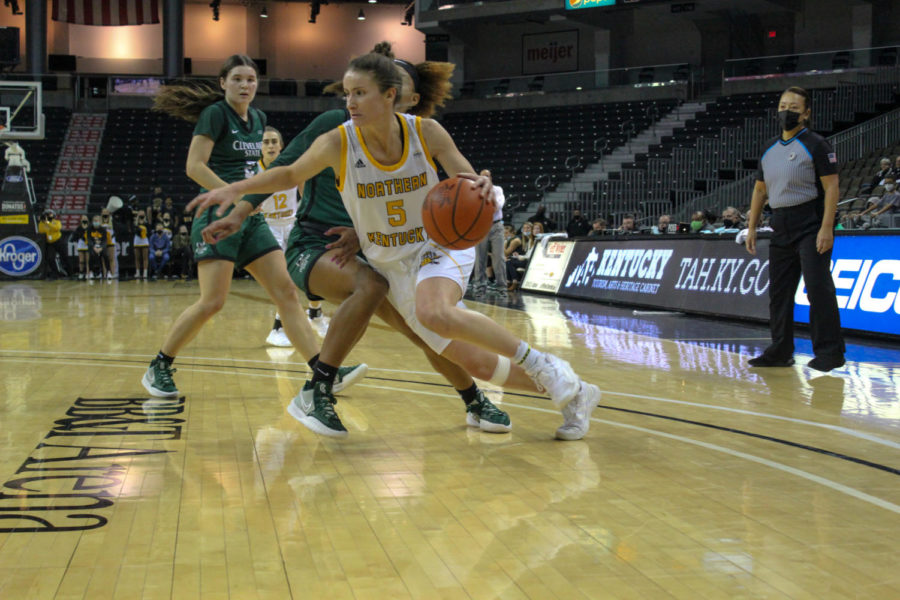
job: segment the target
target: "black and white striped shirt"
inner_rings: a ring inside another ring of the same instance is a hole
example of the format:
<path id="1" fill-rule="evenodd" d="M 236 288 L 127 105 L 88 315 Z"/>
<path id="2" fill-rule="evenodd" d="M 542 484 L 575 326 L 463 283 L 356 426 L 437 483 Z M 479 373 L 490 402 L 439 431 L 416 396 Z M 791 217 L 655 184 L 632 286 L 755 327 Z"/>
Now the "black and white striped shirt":
<path id="1" fill-rule="evenodd" d="M 765 183 L 768 194 L 768 204 L 774 209 L 800 205 L 813 200 L 824 201 L 824 191 L 819 178 L 836 173 L 838 167 L 835 153 L 828 141 L 821 136 L 805 128 L 789 140 L 783 140 L 780 135 L 768 141 L 759 163 L 756 179 Z"/>

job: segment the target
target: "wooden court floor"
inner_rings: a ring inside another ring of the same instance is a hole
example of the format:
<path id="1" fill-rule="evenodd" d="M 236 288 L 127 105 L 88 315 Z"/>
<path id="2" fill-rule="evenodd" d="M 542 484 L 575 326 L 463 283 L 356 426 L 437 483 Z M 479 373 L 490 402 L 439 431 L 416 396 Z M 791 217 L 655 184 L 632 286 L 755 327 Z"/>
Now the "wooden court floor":
<path id="1" fill-rule="evenodd" d="M 471 303 L 542 348 L 558 353 L 604 392 L 585 441 L 557 442 L 552 436 L 561 419 L 547 399 L 524 393 L 490 391 L 490 396 L 512 414 L 512 434 L 493 435 L 466 428 L 462 402 L 402 337 L 374 322 L 350 358 L 370 364 L 369 377 L 340 397 L 336 407 L 351 433 L 344 441 L 317 437 L 294 421 L 284 409 L 307 375 L 298 355 L 263 346 L 273 311 L 254 282 L 238 280 L 227 305 L 178 359 L 176 381 L 185 398 L 174 401 L 148 400 L 139 380 L 172 319 L 197 293 L 196 283 L 0 283 L 0 599 L 198 598 L 202 599 L 707 598 L 900 599 L 897 553 L 900 534 L 900 360 L 856 361 L 824 377 L 802 366 L 757 373 L 746 368 L 739 348 L 661 338 L 635 324 L 616 328 L 595 322 L 608 307 L 563 312 L 552 298 L 524 298 L 525 311 Z"/>

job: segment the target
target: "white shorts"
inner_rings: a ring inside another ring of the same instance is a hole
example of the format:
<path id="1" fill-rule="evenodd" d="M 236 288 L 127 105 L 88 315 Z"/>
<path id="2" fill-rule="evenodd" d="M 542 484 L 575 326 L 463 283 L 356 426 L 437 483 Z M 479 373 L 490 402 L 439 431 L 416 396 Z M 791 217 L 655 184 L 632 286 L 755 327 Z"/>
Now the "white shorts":
<path id="1" fill-rule="evenodd" d="M 433 350 L 439 354 L 443 352 L 452 340 L 440 336 L 422 325 L 416 318 L 415 304 L 416 288 L 422 281 L 436 277 L 448 278 L 458 284 L 462 296 L 465 292 L 475 259 L 476 253 L 475 248 L 463 250 L 448 250 L 429 241 L 412 257 L 392 264 L 385 268 L 375 269 L 387 279 L 389 286 L 388 299 L 401 315 L 409 327 Z M 458 306 L 466 308 L 461 301 Z"/>
<path id="2" fill-rule="evenodd" d="M 136 235 L 133 239 L 133 245 L 135 248 L 142 247 L 149 247 L 149 238 L 142 238 Z"/>
<path id="3" fill-rule="evenodd" d="M 275 238 L 283 251 L 285 251 L 288 240 L 295 223 L 295 219 L 280 219 L 276 220 L 265 220 Z"/>
<path id="4" fill-rule="evenodd" d="M 88 249 L 86 241 L 83 239 L 78 239 L 76 246 L 77 251 L 81 251 L 86 252 Z"/>

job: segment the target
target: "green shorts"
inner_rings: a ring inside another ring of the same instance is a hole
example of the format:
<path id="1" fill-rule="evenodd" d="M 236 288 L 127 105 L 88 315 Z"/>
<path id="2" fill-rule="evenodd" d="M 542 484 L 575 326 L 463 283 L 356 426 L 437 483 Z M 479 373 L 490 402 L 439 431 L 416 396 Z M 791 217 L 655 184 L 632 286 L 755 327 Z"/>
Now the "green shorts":
<path id="1" fill-rule="evenodd" d="M 293 229 L 289 237 L 285 254 L 289 273 L 296 286 L 306 294 L 308 299 L 314 301 L 324 299 L 309 292 L 309 276 L 314 266 L 321 256 L 327 252 L 326 244 L 338 239 L 338 236 L 325 236 L 298 223 Z"/>
<path id="2" fill-rule="evenodd" d="M 243 223 L 240 230 L 236 233 L 214 244 L 208 244 L 202 240 L 202 231 L 211 221 L 218 220 L 214 215 L 211 220 L 210 216 L 214 209 L 205 211 L 201 216 L 194 218 L 191 230 L 191 240 L 194 251 L 194 259 L 198 262 L 205 260 L 227 260 L 233 262 L 236 268 L 241 269 L 266 254 L 281 249 L 273 234 L 266 223 L 262 214 L 250 215 Z"/>

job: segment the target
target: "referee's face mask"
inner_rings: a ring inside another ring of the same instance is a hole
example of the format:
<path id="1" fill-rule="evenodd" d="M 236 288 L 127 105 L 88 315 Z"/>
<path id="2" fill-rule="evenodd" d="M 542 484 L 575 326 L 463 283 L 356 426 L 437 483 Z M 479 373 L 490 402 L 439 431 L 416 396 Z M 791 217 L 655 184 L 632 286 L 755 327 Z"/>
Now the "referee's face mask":
<path id="1" fill-rule="evenodd" d="M 788 131 L 792 130 L 799 125 L 801 114 L 799 113 L 788 110 L 782 110 L 777 113 L 778 120 L 783 130 Z"/>

